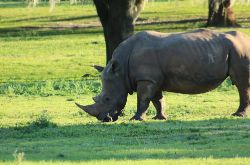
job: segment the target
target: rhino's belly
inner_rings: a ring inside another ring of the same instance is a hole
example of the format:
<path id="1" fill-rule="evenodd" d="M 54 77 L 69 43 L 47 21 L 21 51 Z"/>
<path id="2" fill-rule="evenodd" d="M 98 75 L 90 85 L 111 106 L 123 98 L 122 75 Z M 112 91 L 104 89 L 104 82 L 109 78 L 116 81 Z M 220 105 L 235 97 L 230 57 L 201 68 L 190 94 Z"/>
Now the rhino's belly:
<path id="1" fill-rule="evenodd" d="M 228 76 L 227 71 L 227 66 L 221 68 L 221 70 L 205 71 L 202 70 L 198 71 L 191 71 L 177 74 L 175 73 L 169 73 L 164 84 L 164 90 L 170 92 L 180 93 L 187 94 L 197 94 L 207 92 L 219 86 L 227 77 Z"/>
<path id="2" fill-rule="evenodd" d="M 176 79 L 172 80 L 165 85 L 164 90 L 165 91 L 177 93 L 190 94 L 198 94 L 207 92 L 216 88 L 226 79 L 224 78 L 219 80 L 214 80 L 206 83 L 202 82 L 203 83 L 199 82 L 189 81 L 190 80 Z"/>

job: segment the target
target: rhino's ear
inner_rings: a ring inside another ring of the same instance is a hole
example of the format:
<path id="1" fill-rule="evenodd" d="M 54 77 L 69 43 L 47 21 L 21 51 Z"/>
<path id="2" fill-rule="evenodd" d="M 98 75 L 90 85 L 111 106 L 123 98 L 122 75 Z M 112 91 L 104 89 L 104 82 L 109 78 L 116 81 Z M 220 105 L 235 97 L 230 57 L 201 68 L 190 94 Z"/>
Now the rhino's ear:
<path id="1" fill-rule="evenodd" d="M 110 61 L 110 65 L 107 71 L 109 72 L 113 72 L 114 73 L 118 68 L 118 62 L 116 61 Z"/>

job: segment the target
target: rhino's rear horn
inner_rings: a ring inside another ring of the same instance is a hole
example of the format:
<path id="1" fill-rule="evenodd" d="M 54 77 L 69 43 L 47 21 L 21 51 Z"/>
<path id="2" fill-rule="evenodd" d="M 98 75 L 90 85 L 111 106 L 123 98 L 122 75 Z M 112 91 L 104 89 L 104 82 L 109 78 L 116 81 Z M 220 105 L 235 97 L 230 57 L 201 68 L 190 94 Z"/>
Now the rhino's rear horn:
<path id="1" fill-rule="evenodd" d="M 99 100 L 98 96 L 96 96 L 92 98 L 95 103 L 99 102 Z"/>
<path id="2" fill-rule="evenodd" d="M 98 72 L 102 72 L 104 69 L 104 67 L 96 65 L 93 65 L 93 66 Z"/>

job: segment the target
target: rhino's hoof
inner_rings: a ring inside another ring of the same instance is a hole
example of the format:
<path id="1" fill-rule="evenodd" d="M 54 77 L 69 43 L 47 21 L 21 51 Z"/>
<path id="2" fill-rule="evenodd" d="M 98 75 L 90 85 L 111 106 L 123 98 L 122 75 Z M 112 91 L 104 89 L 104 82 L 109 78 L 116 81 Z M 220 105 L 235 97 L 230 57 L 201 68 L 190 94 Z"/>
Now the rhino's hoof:
<path id="1" fill-rule="evenodd" d="M 151 119 L 158 120 L 166 120 L 168 118 L 163 115 L 156 115 L 156 116 Z"/>
<path id="2" fill-rule="evenodd" d="M 246 112 L 236 112 L 231 115 L 233 116 L 244 117 L 248 117 L 247 116 Z"/>
<path id="3" fill-rule="evenodd" d="M 129 120 L 133 120 L 142 121 L 144 120 L 142 117 L 134 116 Z"/>

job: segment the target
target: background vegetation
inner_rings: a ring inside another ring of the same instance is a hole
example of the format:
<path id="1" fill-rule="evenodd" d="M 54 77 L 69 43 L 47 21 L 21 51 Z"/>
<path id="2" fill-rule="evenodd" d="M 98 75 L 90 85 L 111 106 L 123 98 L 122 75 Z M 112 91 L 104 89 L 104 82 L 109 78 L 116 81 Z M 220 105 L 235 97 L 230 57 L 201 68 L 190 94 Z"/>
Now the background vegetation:
<path id="1" fill-rule="evenodd" d="M 151 105 L 148 112 L 148 120 L 144 122 L 132 122 L 128 121 L 136 109 L 136 95 L 130 96 L 126 107 L 124 116 L 114 123 L 101 123 L 77 109 L 74 104 L 75 101 L 86 104 L 92 102 L 91 98 L 101 90 L 99 75 L 91 66 L 92 64 L 105 65 L 105 55 L 104 41 L 101 27 L 93 5 L 89 4 L 68 5 L 68 1 L 57 4 L 57 7 L 50 13 L 48 4 L 42 3 L 35 8 L 27 8 L 27 4 L 22 1 L 0 1 L 0 164 L 7 164 L 103 164 L 155 164 L 247 164 L 250 160 L 250 122 L 249 118 L 242 119 L 229 117 L 238 107 L 238 95 L 236 90 L 229 79 L 217 89 L 209 93 L 198 95 L 184 95 L 169 93 L 165 93 L 166 103 L 166 109 L 169 119 L 165 121 L 154 121 L 150 119 L 156 113 Z M 165 1 L 148 3 L 137 22 L 136 31 L 149 30 L 155 30 L 163 32 L 179 32 L 205 27 L 207 15 L 207 4 L 202 1 L 186 0 L 184 1 Z M 219 28 L 218 31 L 238 30 L 250 34 L 250 6 L 237 3 L 234 9 L 240 24 L 244 27 L 231 29 Z"/>

